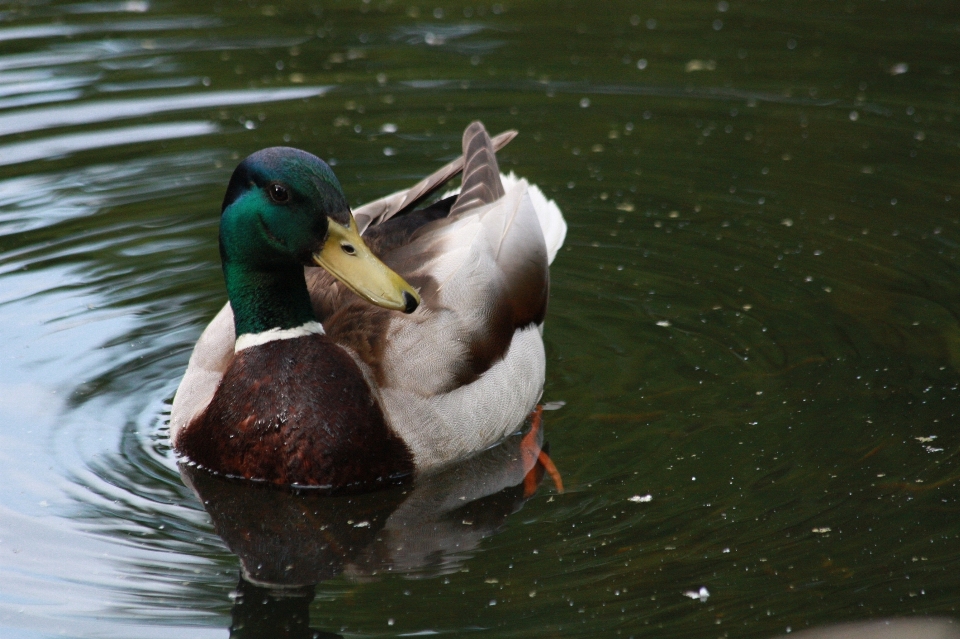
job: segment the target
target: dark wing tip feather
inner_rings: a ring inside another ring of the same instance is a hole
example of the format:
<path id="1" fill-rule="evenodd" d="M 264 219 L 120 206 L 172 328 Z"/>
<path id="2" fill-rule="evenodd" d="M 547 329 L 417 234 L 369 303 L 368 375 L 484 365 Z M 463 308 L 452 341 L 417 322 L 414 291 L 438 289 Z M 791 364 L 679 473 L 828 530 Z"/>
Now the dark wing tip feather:
<path id="1" fill-rule="evenodd" d="M 463 136 L 463 146 L 464 166 L 461 192 L 449 215 L 454 215 L 496 201 L 505 194 L 496 158 L 494 145 L 482 123 L 474 120 L 466 129 Z"/>
<path id="2" fill-rule="evenodd" d="M 463 170 L 465 158 L 461 155 L 417 184 L 409 189 L 366 204 L 358 208 L 354 213 L 361 234 L 370 226 L 374 226 L 412 210 Z M 501 149 L 518 135 L 517 130 L 508 130 L 497 135 L 491 140 L 495 151 Z"/>

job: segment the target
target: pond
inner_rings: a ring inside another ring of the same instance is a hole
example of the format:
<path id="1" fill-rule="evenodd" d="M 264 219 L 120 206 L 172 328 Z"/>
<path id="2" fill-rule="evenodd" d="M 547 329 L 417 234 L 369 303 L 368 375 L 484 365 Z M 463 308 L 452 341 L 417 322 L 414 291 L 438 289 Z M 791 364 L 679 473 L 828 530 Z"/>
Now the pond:
<path id="1" fill-rule="evenodd" d="M 955 428 L 960 401 L 960 11 L 950 1 L 586 1 L 420 2 L 374 0 L 187 3 L 181 0 L 7 2 L 0 7 L 0 334 L 0 631 L 4 637 L 272 637 L 283 626 L 290 636 L 400 636 L 471 633 L 500 637 L 772 637 L 826 624 L 891 617 L 956 618 L 960 585 L 960 437 Z M 354 206 L 408 186 L 458 155 L 462 130 L 477 118 L 493 133 L 516 128 L 520 135 L 498 154 L 502 167 L 537 183 L 564 213 L 570 230 L 551 271 L 551 301 L 546 323 L 545 439 L 567 490 L 560 494 L 548 476 L 531 495 L 509 465 L 516 438 L 425 486 L 346 499 L 242 489 L 212 478 L 181 478 L 166 432 L 171 400 L 197 337 L 225 300 L 217 246 L 219 205 L 238 160 L 262 147 L 286 143 L 328 159 Z M 267 581 L 289 555 L 308 571 L 278 591 L 241 580 L 241 573 Z M 402 553 L 378 544 L 375 532 L 390 529 L 412 546 Z M 331 559 L 318 537 L 347 549 Z"/>

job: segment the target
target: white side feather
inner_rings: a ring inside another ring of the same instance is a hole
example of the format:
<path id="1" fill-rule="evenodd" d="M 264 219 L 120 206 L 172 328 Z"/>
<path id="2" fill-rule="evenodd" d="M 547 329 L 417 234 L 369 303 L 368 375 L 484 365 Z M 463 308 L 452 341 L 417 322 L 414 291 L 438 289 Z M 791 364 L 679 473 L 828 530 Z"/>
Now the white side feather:
<path id="1" fill-rule="evenodd" d="M 228 301 L 202 333 L 192 353 L 185 373 L 173 401 L 169 430 L 171 442 L 176 445 L 177 437 L 181 430 L 203 411 L 212 399 L 223 375 L 234 355 L 235 341 L 234 320 L 231 307 Z"/>
<path id="2" fill-rule="evenodd" d="M 517 430 L 540 398 L 545 378 L 546 359 L 543 344 L 538 328 L 531 326 L 516 333 L 505 356 L 475 381 L 449 392 L 425 397 L 407 388 L 381 388 L 381 395 L 386 413 L 392 426 L 410 448 L 418 471 L 428 471 L 490 447 Z"/>
<path id="3" fill-rule="evenodd" d="M 388 381 L 381 389 L 383 405 L 391 426 L 411 448 L 417 469 L 425 471 L 483 450 L 516 430 L 539 400 L 545 376 L 545 354 L 538 327 L 532 326 L 516 331 L 504 357 L 473 382 L 445 392 L 463 357 L 468 357 L 474 331 L 484 329 L 491 297 L 502 293 L 508 275 L 526 256 L 545 252 L 538 214 L 526 180 L 514 180 L 507 186 L 505 195 L 495 202 L 470 210 L 417 241 L 425 243 L 423 255 L 437 255 L 422 267 L 439 283 L 438 298 L 428 305 L 436 312 L 419 314 L 390 322 L 382 365 Z M 554 227 L 566 228 L 562 220 L 550 220 L 548 210 L 545 217 Z"/>

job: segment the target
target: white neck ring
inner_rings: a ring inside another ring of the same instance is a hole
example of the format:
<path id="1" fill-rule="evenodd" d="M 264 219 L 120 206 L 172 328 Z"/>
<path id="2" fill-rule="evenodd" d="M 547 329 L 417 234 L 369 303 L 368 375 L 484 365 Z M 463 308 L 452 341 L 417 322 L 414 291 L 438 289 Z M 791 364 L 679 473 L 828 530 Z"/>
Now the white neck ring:
<path id="1" fill-rule="evenodd" d="M 325 331 L 320 323 L 315 321 L 309 321 L 300 326 L 286 329 L 274 328 L 258 333 L 246 333 L 241 335 L 236 339 L 235 348 L 235 353 L 248 348 L 279 340 L 293 339 L 310 335 L 324 335 Z"/>

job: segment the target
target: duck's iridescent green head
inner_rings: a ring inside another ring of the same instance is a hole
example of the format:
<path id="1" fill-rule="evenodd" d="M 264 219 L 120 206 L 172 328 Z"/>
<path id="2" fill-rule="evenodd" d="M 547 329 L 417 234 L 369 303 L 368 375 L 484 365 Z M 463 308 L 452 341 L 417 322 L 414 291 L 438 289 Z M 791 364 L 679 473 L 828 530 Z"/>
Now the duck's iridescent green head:
<path id="1" fill-rule="evenodd" d="M 293 259 L 302 264 L 313 264 L 311 256 L 320 248 L 327 234 L 330 220 L 349 227 L 351 214 L 340 184 L 330 167 L 320 159 L 301 150 L 284 147 L 273 147 L 256 152 L 245 159 L 234 171 L 223 202 L 220 239 L 222 259 L 226 262 L 239 261 L 266 266 L 276 262 L 287 264 Z"/>
<path id="2" fill-rule="evenodd" d="M 220 249 L 228 290 L 237 321 L 237 334 L 277 328 L 291 328 L 287 324 L 312 320 L 312 315 L 303 278 L 302 266 L 321 266 L 371 303 L 411 313 L 420 302 L 419 296 L 406 282 L 378 260 L 362 241 L 338 180 L 327 164 L 309 153 L 288 147 L 273 147 L 251 154 L 234 170 L 223 202 L 220 230 Z"/>

